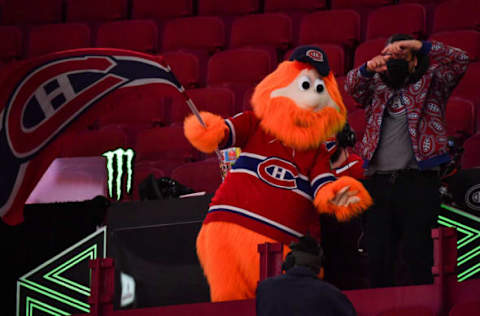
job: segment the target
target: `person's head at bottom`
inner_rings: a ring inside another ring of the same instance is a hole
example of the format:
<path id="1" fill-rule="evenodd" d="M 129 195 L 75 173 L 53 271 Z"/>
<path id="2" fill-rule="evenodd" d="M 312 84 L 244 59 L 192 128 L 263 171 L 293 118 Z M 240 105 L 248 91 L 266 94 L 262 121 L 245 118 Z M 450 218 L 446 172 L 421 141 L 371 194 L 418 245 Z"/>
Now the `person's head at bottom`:
<path id="1" fill-rule="evenodd" d="M 298 242 L 289 244 L 291 251 L 287 255 L 282 265 L 282 270 L 287 271 L 294 267 L 306 267 L 312 270 L 316 274 L 318 275 L 323 265 L 324 260 L 324 256 L 322 247 L 318 244 L 316 240 L 310 236 L 306 235 L 301 237 Z"/>

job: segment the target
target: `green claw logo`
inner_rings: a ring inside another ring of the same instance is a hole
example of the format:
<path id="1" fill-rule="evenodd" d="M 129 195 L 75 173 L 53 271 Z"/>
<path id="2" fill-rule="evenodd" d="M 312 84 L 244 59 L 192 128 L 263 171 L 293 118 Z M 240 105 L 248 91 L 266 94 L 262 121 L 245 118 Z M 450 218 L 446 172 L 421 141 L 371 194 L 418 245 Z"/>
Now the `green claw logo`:
<path id="1" fill-rule="evenodd" d="M 106 157 L 106 162 L 108 181 L 107 180 L 109 198 L 113 198 L 113 194 L 114 180 L 115 179 L 116 200 L 120 200 L 122 195 L 122 187 L 124 171 L 126 169 L 127 173 L 126 184 L 126 193 L 130 195 L 132 190 L 133 168 L 133 163 L 135 155 L 134 150 L 130 148 L 126 149 L 118 148 L 113 151 L 108 151 L 102 154 L 102 156 Z M 123 162 L 126 157 L 126 163 Z M 113 168 L 115 164 L 116 168 Z M 117 175 L 114 177 L 115 173 Z"/>

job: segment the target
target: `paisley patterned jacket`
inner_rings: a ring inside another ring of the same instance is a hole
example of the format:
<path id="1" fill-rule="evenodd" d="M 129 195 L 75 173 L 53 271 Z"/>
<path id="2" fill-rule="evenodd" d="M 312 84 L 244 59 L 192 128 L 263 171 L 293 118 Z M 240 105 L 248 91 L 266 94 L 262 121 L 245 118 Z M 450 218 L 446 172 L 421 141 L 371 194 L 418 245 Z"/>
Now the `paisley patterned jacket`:
<path id="1" fill-rule="evenodd" d="M 429 55 L 430 63 L 428 69 L 418 81 L 396 90 L 391 88 L 384 83 L 378 73 L 371 73 L 366 68 L 366 64 L 350 71 L 345 82 L 345 89 L 365 110 L 367 124 L 363 139 L 358 142 L 355 149 L 361 155 L 365 162 L 365 168 L 372 158 L 379 142 L 384 111 L 390 99 L 399 96 L 400 100 L 407 109 L 408 127 L 414 153 L 420 169 L 428 169 L 450 161 L 450 157 L 447 151 L 447 141 L 445 115 L 447 101 L 451 93 L 462 77 L 468 66 L 469 58 L 465 52 L 457 48 L 451 47 L 436 41 L 424 42 L 419 53 Z"/>

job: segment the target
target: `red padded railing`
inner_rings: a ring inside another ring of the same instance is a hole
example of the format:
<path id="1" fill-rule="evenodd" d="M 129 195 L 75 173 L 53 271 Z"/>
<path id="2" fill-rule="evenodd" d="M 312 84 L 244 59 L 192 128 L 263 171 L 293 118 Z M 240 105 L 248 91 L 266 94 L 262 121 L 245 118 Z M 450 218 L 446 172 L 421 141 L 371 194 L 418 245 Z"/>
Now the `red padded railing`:
<path id="1" fill-rule="evenodd" d="M 480 279 L 465 281 L 458 284 L 455 273 L 457 252 L 456 243 L 456 231 L 452 228 L 443 227 L 432 230 L 432 237 L 434 241 L 434 264 L 432 271 L 435 283 L 428 285 L 409 286 L 345 291 L 344 292 L 356 308 L 358 315 L 369 315 L 376 316 L 386 312 L 411 308 L 431 310 L 433 315 L 446 316 L 453 305 L 475 300 L 480 292 Z M 91 295 L 89 301 L 92 311 L 84 316 L 152 316 L 156 315 L 169 316 L 185 316 L 189 315 L 204 316 L 228 315 L 235 316 L 255 316 L 255 300 L 234 301 L 218 303 L 205 303 L 113 311 L 114 273 L 113 259 L 107 258 L 93 260 L 90 266 L 92 270 Z M 258 250 L 260 254 L 260 272 L 261 280 L 280 274 L 283 254 L 283 244 L 266 243 L 258 245 Z"/>

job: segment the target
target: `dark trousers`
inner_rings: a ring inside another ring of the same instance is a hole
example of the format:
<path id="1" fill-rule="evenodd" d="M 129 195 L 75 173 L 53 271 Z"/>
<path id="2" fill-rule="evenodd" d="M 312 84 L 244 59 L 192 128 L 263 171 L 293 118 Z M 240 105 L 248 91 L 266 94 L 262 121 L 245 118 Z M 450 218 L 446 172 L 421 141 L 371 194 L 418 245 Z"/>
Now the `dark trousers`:
<path id="1" fill-rule="evenodd" d="M 430 171 L 404 171 L 393 174 L 376 174 L 365 180 L 365 185 L 374 200 L 374 204 L 366 213 L 366 242 L 368 257 L 370 283 L 371 287 L 381 287 L 412 284 L 428 284 L 433 282 L 431 268 L 433 264 L 433 242 L 431 236 L 431 230 L 435 225 L 440 206 L 440 195 L 439 191 L 440 181 L 436 172 Z M 403 261 L 405 269 L 403 280 L 395 281 L 396 269 Z"/>

